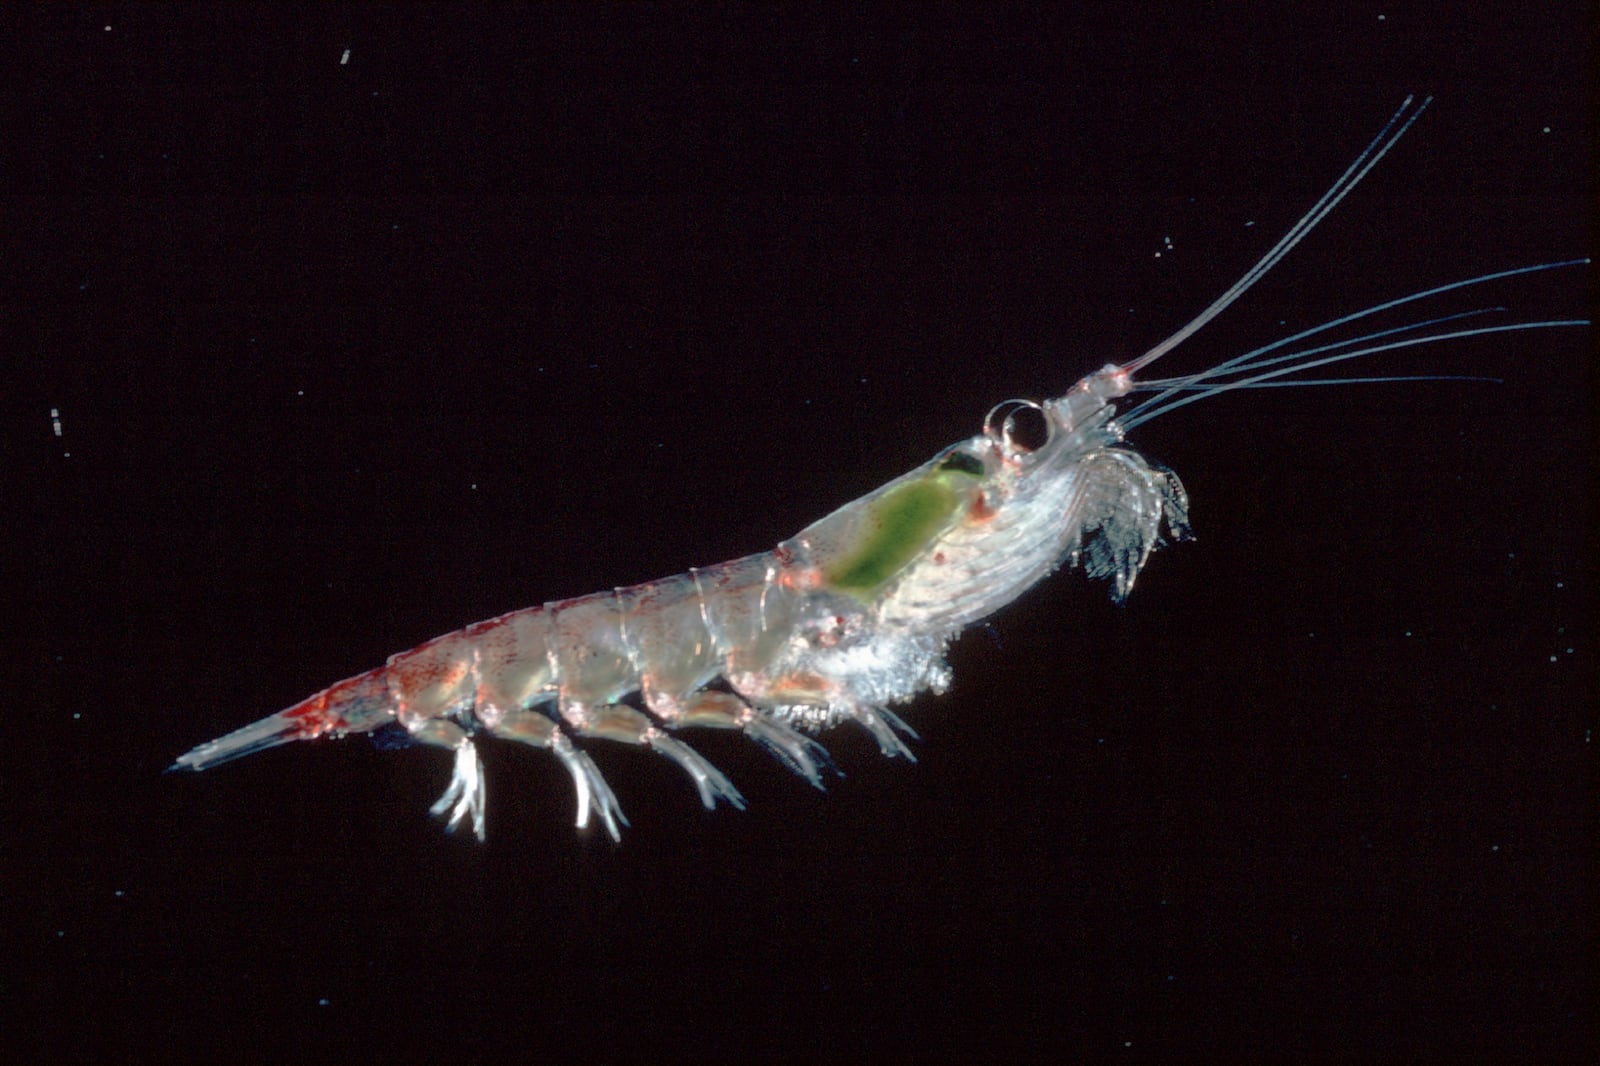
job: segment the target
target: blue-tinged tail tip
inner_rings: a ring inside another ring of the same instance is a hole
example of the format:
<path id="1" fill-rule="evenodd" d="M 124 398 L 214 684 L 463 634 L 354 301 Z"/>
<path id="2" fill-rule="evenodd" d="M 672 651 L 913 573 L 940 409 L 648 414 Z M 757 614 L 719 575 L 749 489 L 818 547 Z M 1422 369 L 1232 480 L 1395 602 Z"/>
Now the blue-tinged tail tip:
<path id="1" fill-rule="evenodd" d="M 200 744 L 178 758 L 167 772 L 179 770 L 199 771 L 307 736 L 306 727 L 302 721 L 279 713 L 260 720 L 219 738 Z"/>

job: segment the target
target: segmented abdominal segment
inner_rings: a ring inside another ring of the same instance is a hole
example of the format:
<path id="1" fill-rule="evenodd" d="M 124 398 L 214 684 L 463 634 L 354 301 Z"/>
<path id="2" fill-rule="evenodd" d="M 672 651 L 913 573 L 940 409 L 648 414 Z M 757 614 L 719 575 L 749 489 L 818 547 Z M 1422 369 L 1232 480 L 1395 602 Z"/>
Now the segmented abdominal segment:
<path id="1" fill-rule="evenodd" d="M 1307 347 L 1304 339 L 1402 304 L 1490 280 L 1573 263 L 1543 264 L 1454 283 L 1358 312 L 1184 377 L 1155 381 L 1133 377 L 1230 304 L 1311 229 L 1395 142 L 1427 104 L 1408 100 L 1345 175 L 1249 273 L 1190 324 L 1140 358 L 1089 374 L 1063 396 L 1043 402 L 1009 401 L 991 411 L 982 432 L 813 524 L 771 551 L 646 583 L 520 610 L 446 634 L 181 756 L 174 767 L 198 770 L 290 741 L 399 728 L 414 741 L 455 751 L 453 778 L 434 810 L 485 835 L 485 786 L 475 739 L 489 735 L 552 751 L 576 783 L 578 826 L 596 812 L 613 838 L 627 819 L 582 741 L 609 740 L 645 746 L 676 762 L 693 780 L 704 806 L 745 804 L 734 784 L 678 736 L 690 726 L 739 730 L 818 788 L 832 762 L 812 734 L 846 721 L 868 730 L 885 755 L 910 757 L 911 730 L 889 707 L 948 686 L 947 646 L 964 628 L 1010 603 L 1061 565 L 1080 566 L 1123 599 L 1158 544 L 1188 535 L 1186 496 L 1176 477 L 1122 442 L 1126 430 L 1178 406 L 1232 389 L 1280 383 L 1283 376 L 1392 348 L 1487 332 L 1585 324 L 1563 320 L 1440 330 L 1453 314 Z M 1024 443 L 1017 420 L 1035 421 L 1043 442 Z M 1118 403 L 1137 389 L 1155 395 L 1124 411 Z"/>

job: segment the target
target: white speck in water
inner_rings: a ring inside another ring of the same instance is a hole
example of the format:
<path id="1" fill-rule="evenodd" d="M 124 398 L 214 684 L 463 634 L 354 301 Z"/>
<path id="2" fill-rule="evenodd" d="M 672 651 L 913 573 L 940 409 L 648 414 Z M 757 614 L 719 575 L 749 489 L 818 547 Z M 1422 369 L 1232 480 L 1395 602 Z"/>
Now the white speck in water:
<path id="1" fill-rule="evenodd" d="M 1558 657 L 1556 655 L 1552 655 L 1548 658 L 1550 662 L 1554 663 L 1558 661 Z"/>
<path id="2" fill-rule="evenodd" d="M 476 483 L 471 483 L 470 488 L 471 490 L 476 491 L 478 487 Z"/>
<path id="3" fill-rule="evenodd" d="M 1255 225 L 1255 220 L 1248 220 L 1245 224 L 1245 228 L 1249 228 Z"/>
<path id="4" fill-rule="evenodd" d="M 304 395 L 304 391 L 303 389 L 301 390 L 297 390 L 297 396 L 303 397 Z"/>
<path id="5" fill-rule="evenodd" d="M 112 26 L 108 24 L 103 27 L 104 32 L 111 32 L 113 28 Z"/>
<path id="6" fill-rule="evenodd" d="M 52 407 L 50 412 L 54 434 L 58 439 L 63 435 L 62 424 L 58 408 Z"/>
<path id="7" fill-rule="evenodd" d="M 1564 582 L 1558 581 L 1555 584 L 1555 586 L 1558 590 L 1564 588 Z"/>
<path id="8" fill-rule="evenodd" d="M 350 58 L 351 51 L 349 48 L 345 48 L 342 53 L 340 60 L 340 65 L 347 65 Z"/>
<path id="9" fill-rule="evenodd" d="M 1566 654 L 1570 655 L 1574 653 L 1574 648 L 1569 647 L 1564 650 Z"/>
<path id="10" fill-rule="evenodd" d="M 74 712 L 72 716 L 75 721 L 81 719 L 81 712 Z"/>
<path id="11" fill-rule="evenodd" d="M 1551 133 L 1551 126 L 1543 126 L 1541 132 L 1545 134 Z"/>
<path id="12" fill-rule="evenodd" d="M 119 899 L 124 898 L 126 894 L 125 890 L 114 890 L 114 896 Z"/>
<path id="13" fill-rule="evenodd" d="M 1493 852 L 1498 852 L 1500 849 L 1500 845 L 1496 844 L 1490 847 Z"/>
<path id="14" fill-rule="evenodd" d="M 1407 629 L 1404 633 L 1404 637 L 1411 637 L 1413 632 Z"/>
<path id="15" fill-rule="evenodd" d="M 318 998 L 318 1006 L 329 1006 L 331 1001 L 327 998 Z"/>

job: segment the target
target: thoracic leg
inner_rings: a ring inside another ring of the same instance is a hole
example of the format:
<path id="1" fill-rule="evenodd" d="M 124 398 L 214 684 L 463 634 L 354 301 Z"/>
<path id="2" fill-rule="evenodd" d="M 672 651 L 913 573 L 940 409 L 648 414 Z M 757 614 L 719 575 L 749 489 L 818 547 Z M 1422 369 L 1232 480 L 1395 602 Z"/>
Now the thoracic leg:
<path id="1" fill-rule="evenodd" d="M 620 840 L 620 826 L 628 824 L 615 796 L 588 754 L 577 748 L 555 722 L 545 715 L 532 710 L 514 710 L 506 713 L 490 731 L 496 736 L 515 741 L 537 748 L 549 748 L 563 762 L 573 779 L 577 794 L 578 806 L 576 824 L 579 829 L 587 826 L 592 802 L 597 808 L 613 840 Z"/>
<path id="2" fill-rule="evenodd" d="M 561 712 L 578 736 L 608 739 L 636 745 L 645 745 L 677 762 L 694 780 L 704 806 L 712 810 L 719 798 L 742 810 L 746 804 L 743 797 L 724 775 L 690 747 L 673 738 L 639 711 L 623 705 L 611 704 L 594 707 L 564 704 Z"/>
<path id="3" fill-rule="evenodd" d="M 827 752 L 819 743 L 785 724 L 765 716 L 733 694 L 719 691 L 698 692 L 681 703 L 673 702 L 670 710 L 660 712 L 672 727 L 699 726 L 714 728 L 738 729 L 765 748 L 789 769 L 806 778 L 814 787 L 823 788 L 821 769 L 837 770 Z"/>
<path id="4" fill-rule="evenodd" d="M 915 741 L 919 736 L 912 727 L 888 708 L 857 704 L 850 708 L 850 714 L 853 719 L 867 729 L 878 743 L 882 754 L 889 758 L 902 757 L 911 762 L 917 761 L 914 754 L 901 738 L 901 733 Z"/>
<path id="5" fill-rule="evenodd" d="M 485 837 L 485 788 L 481 762 L 468 734 L 451 720 L 433 718 L 407 724 L 407 729 L 413 739 L 421 743 L 455 751 L 455 759 L 451 781 L 445 792 L 429 811 L 436 816 L 452 810 L 448 826 L 452 831 L 470 812 L 474 833 L 481 842 Z"/>

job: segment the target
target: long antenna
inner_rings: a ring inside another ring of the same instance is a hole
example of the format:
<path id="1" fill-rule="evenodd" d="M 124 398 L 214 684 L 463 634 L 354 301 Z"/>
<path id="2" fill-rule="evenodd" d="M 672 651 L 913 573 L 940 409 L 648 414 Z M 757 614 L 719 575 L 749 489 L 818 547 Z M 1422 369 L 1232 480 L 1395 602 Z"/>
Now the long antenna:
<path id="1" fill-rule="evenodd" d="M 1424 98 L 1414 111 L 1410 109 L 1415 96 L 1408 95 L 1386 125 L 1331 187 L 1271 249 L 1244 275 L 1194 319 L 1144 354 L 1124 366 L 1126 372 L 1135 373 L 1160 358 L 1214 319 L 1263 276 L 1325 217 L 1395 144 L 1432 102 L 1432 96 Z"/>

